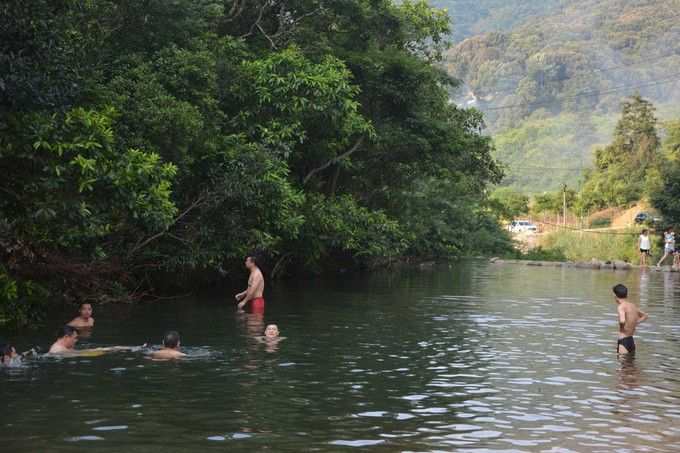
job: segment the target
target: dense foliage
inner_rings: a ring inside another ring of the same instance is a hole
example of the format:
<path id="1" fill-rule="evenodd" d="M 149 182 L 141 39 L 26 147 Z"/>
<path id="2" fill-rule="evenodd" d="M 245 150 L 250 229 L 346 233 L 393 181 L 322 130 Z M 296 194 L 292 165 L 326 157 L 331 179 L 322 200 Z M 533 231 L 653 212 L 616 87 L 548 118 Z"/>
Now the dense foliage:
<path id="1" fill-rule="evenodd" d="M 240 268 L 244 253 L 257 250 L 270 259 L 270 269 L 277 274 L 367 267 L 406 255 L 427 257 L 507 249 L 509 241 L 492 216 L 484 188 L 502 178 L 479 112 L 449 105 L 448 94 L 456 83 L 437 66 L 447 42 L 449 17 L 425 2 L 333 0 L 327 2 L 278 0 L 225 2 L 213 0 L 85 1 L 9 0 L 0 4 L 0 239 L 1 324 L 28 325 L 35 321 L 27 316 L 45 297 L 32 297 L 48 289 L 52 299 L 104 300 L 130 298 L 159 287 L 161 281 L 175 285 L 209 281 Z"/>

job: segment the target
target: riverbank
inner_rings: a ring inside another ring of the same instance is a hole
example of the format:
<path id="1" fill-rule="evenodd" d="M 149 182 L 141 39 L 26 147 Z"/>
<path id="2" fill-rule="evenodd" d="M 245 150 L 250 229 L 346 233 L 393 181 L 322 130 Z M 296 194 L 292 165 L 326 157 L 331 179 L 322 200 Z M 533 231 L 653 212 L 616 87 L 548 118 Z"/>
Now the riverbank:
<path id="1" fill-rule="evenodd" d="M 640 269 L 640 266 L 622 260 L 602 261 L 595 259 L 590 260 L 570 261 L 561 262 L 557 261 L 524 260 L 520 259 L 505 259 L 497 257 L 489 258 L 489 263 L 494 264 L 509 264 L 529 266 L 562 267 L 571 268 L 594 269 L 630 270 L 635 269 Z M 657 272 L 675 272 L 680 273 L 680 268 L 676 268 L 669 266 L 647 266 L 643 268 Z"/>
<path id="2" fill-rule="evenodd" d="M 534 234 L 515 235 L 516 247 L 526 256 L 511 256 L 511 258 L 545 261 L 575 262 L 590 261 L 594 258 L 599 259 L 601 263 L 610 263 L 615 261 L 638 262 L 640 252 L 637 247 L 637 241 L 643 227 L 592 229 L 588 230 L 564 229 Z M 658 260 L 662 254 L 662 249 L 658 246 L 661 242 L 659 234 L 650 234 L 650 240 L 653 246 L 651 260 Z"/>

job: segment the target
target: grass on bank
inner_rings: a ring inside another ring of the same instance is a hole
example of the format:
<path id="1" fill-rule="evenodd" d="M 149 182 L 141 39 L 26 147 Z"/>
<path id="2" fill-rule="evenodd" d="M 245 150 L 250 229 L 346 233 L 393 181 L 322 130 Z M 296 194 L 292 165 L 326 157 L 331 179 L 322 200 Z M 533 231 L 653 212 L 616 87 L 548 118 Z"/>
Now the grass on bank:
<path id="1" fill-rule="evenodd" d="M 641 230 L 637 228 L 629 228 L 625 230 L 588 232 L 565 230 L 560 230 L 546 234 L 541 240 L 540 249 L 550 253 L 546 255 L 563 256 L 566 261 L 575 261 L 596 259 L 601 261 L 622 260 L 637 264 L 639 260 L 639 251 L 637 247 L 637 240 Z M 651 263 L 656 263 L 663 251 L 660 245 L 660 239 L 658 235 L 650 234 L 650 240 L 652 247 L 652 256 Z"/>

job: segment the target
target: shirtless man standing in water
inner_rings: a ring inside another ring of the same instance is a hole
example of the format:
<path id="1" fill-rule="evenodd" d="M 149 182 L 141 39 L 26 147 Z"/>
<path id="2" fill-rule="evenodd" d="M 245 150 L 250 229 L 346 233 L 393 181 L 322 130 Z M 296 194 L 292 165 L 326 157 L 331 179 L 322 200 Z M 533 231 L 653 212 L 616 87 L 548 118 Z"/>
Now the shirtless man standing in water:
<path id="1" fill-rule="evenodd" d="M 619 354 L 633 354 L 635 351 L 635 346 L 633 336 L 635 332 L 636 326 L 648 319 L 648 315 L 639 309 L 632 303 L 627 300 L 628 290 L 626 286 L 622 284 L 618 284 L 612 288 L 618 305 L 619 330 L 618 339 L 617 350 Z"/>
<path id="2" fill-rule="evenodd" d="M 257 261 L 255 255 L 249 255 L 246 259 L 245 266 L 250 272 L 250 276 L 248 280 L 248 285 L 247 289 L 235 295 L 235 299 L 239 302 L 237 308 L 242 309 L 247 302 L 251 301 L 251 310 L 255 312 L 263 312 L 265 307 L 265 301 L 263 297 L 264 287 L 264 279 L 262 273 L 257 265 Z"/>

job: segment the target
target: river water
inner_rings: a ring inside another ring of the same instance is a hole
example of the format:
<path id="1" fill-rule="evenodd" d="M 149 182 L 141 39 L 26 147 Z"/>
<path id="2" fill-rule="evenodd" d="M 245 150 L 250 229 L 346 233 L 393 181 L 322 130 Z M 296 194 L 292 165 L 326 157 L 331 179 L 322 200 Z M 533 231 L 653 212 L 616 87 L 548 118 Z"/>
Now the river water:
<path id="1" fill-rule="evenodd" d="M 159 344 L 164 331 L 172 326 L 181 332 L 182 350 L 192 357 L 176 362 L 152 362 L 143 353 L 117 352 L 95 357 L 25 360 L 22 366 L 0 369 L 2 451 L 71 450 L 103 451 L 146 450 L 183 451 L 209 449 L 295 451 L 305 450 L 446 451 L 470 450 L 519 451 L 680 451 L 680 301 L 680 274 L 571 269 L 460 262 L 423 272 L 398 270 L 270 285 L 265 317 L 236 312 L 230 296 L 190 298 L 126 307 L 95 307 L 96 325 L 90 337 L 80 342 L 78 347 Z M 616 355 L 617 317 L 611 287 L 619 281 L 629 286 L 631 299 L 651 316 L 637 331 L 637 358 L 621 362 Z M 49 334 L 26 334 L 12 339 L 20 352 L 35 345 L 47 350 L 52 339 Z M 252 339 L 274 321 L 286 338 L 277 345 L 264 345 Z M 57 313 L 50 327 L 73 318 L 73 313 Z"/>

